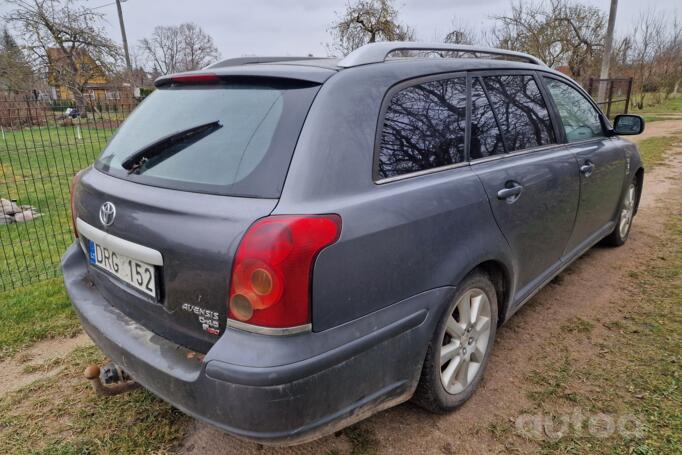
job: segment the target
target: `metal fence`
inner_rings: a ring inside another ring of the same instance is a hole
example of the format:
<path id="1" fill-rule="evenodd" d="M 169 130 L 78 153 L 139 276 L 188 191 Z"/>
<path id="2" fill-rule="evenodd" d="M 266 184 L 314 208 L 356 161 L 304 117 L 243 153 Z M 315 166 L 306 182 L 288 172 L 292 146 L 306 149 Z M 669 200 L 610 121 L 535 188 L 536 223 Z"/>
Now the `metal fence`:
<path id="1" fill-rule="evenodd" d="M 590 78 L 588 84 L 587 90 L 601 108 L 608 118 L 612 118 L 619 114 L 624 114 L 628 113 L 632 90 L 633 78 L 612 78 L 608 79 Z"/>
<path id="2" fill-rule="evenodd" d="M 70 185 L 73 175 L 93 162 L 115 130 L 137 103 L 123 104 L 92 103 L 83 115 L 77 115 L 72 104 L 37 100 L 31 95 L 12 95 L 0 94 L 0 291 L 16 288 L 58 276 L 60 257 L 73 239 L 70 215 Z"/>

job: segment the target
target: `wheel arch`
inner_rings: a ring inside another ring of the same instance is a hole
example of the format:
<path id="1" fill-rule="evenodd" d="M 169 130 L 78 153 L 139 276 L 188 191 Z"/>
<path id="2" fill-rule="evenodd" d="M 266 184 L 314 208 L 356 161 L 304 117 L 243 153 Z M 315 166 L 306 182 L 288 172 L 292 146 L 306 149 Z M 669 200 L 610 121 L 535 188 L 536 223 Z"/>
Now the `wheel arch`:
<path id="1" fill-rule="evenodd" d="M 643 167 L 639 167 L 635 173 L 636 191 L 636 198 L 634 214 L 637 213 L 641 197 L 643 186 L 644 175 L 644 171 Z"/>
<path id="2" fill-rule="evenodd" d="M 506 319 L 507 313 L 511 303 L 512 289 L 512 279 L 511 272 L 507 266 L 502 262 L 498 260 L 491 259 L 480 263 L 472 269 L 469 273 L 479 270 L 488 275 L 495 289 L 498 303 L 498 326 L 502 324 Z"/>

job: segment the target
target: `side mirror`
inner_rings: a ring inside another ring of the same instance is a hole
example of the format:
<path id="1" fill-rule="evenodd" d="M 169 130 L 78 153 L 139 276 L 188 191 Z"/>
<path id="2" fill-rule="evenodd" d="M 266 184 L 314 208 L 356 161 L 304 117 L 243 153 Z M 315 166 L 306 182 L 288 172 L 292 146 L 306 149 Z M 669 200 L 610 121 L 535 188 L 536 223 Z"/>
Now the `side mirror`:
<path id="1" fill-rule="evenodd" d="M 645 125 L 644 119 L 637 115 L 624 114 L 622 115 L 617 115 L 614 120 L 613 127 L 613 133 L 616 135 L 636 135 L 640 134 L 644 131 Z"/>

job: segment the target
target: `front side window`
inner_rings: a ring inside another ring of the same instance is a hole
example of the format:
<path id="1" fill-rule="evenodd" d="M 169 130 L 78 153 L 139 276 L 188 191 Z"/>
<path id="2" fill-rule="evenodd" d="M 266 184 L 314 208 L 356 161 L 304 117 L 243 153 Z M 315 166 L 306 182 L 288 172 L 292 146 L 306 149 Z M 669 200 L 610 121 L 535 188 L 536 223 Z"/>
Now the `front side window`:
<path id="1" fill-rule="evenodd" d="M 378 177 L 381 179 L 451 165 L 465 161 L 464 141 L 466 118 L 466 81 L 464 77 L 432 81 L 406 88 L 394 94 L 386 111 L 378 157 Z"/>
<path id="2" fill-rule="evenodd" d="M 486 76 L 484 80 L 489 98 L 503 134 L 508 151 L 511 152 L 554 143 L 555 137 L 552 127 L 548 110 L 545 104 L 538 86 L 533 77 L 529 75 L 503 75 L 501 76 Z"/>
<path id="3" fill-rule="evenodd" d="M 604 136 L 599 114 L 589 101 L 580 93 L 576 89 L 565 83 L 551 78 L 545 78 L 545 82 L 559 112 L 563 125 L 566 136 L 568 142 L 575 142 Z"/>

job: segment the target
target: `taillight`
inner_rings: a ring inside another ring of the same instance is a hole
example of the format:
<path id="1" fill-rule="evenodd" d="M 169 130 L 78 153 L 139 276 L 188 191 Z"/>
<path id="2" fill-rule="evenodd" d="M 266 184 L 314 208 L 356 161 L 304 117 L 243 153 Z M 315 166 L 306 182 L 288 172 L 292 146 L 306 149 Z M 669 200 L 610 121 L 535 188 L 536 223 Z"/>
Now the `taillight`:
<path id="1" fill-rule="evenodd" d="M 75 205 L 75 190 L 78 183 L 82 175 L 86 169 L 82 169 L 74 175 L 70 187 L 70 202 L 71 216 L 72 228 L 75 238 L 79 238 L 78 232 L 76 226 L 77 213 Z"/>
<path id="2" fill-rule="evenodd" d="M 310 323 L 310 289 L 313 263 L 317 255 L 322 249 L 336 241 L 339 237 L 341 229 L 341 218 L 337 215 L 318 215 L 308 216 L 278 215 L 264 218 L 253 224 L 247 231 L 238 248 L 233 265 L 228 311 L 230 318 L 237 321 L 270 328 L 290 328 Z"/>

